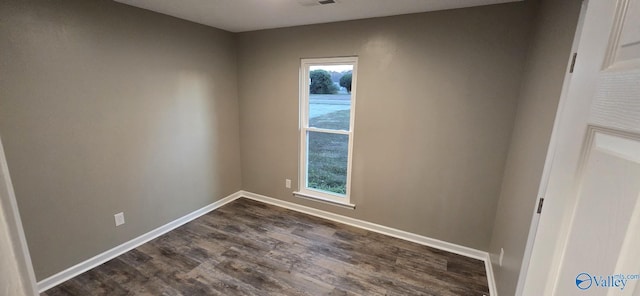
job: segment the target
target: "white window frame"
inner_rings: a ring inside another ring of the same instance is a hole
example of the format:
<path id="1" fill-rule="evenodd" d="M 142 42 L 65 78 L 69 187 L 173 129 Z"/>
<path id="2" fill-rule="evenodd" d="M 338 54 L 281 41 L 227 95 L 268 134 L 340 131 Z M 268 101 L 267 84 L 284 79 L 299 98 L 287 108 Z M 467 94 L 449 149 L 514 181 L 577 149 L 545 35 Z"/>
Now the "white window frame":
<path id="1" fill-rule="evenodd" d="M 354 125 L 355 119 L 355 114 L 357 82 L 357 71 L 358 57 L 337 57 L 333 58 L 301 59 L 299 95 L 300 101 L 300 125 L 299 176 L 298 191 L 293 194 L 299 197 L 308 198 L 318 201 L 325 202 L 349 208 L 355 208 L 355 205 L 350 202 L 351 188 L 351 179 Z M 310 80 L 309 75 L 311 66 L 320 66 L 323 65 L 353 65 L 351 98 L 350 123 L 348 131 L 309 127 L 309 92 Z M 346 175 L 346 193 L 343 195 L 307 187 L 307 170 L 308 158 L 307 153 L 308 139 L 307 132 L 318 132 L 348 135 L 347 177 Z"/>

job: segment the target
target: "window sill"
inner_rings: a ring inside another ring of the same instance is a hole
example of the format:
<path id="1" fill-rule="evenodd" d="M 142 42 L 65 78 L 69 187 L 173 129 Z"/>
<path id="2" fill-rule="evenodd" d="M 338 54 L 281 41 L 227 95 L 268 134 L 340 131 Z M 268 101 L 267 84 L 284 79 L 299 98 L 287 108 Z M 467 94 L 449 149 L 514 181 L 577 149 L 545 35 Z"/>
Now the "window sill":
<path id="1" fill-rule="evenodd" d="M 297 192 L 293 192 L 293 196 L 300 198 L 313 201 L 322 203 L 341 207 L 351 209 L 355 209 L 356 205 L 355 204 L 338 202 L 339 201 L 332 200 L 322 197 L 295 191 Z"/>

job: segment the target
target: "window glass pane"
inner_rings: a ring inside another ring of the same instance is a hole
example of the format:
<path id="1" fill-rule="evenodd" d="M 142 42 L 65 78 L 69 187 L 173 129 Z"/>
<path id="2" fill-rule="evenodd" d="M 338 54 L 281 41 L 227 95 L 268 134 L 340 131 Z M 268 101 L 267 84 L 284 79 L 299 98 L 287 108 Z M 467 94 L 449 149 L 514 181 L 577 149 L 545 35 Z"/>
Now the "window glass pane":
<path id="1" fill-rule="evenodd" d="M 353 65 L 318 65 L 310 67 L 309 78 L 310 76 L 309 95 L 309 126 L 311 127 L 340 130 L 349 130 L 350 126 L 351 94 L 351 81 Z"/>
<path id="2" fill-rule="evenodd" d="M 307 187 L 311 189 L 321 190 L 343 195 L 346 194 L 347 166 L 348 160 L 348 135 L 337 134 L 318 132 L 308 132 L 308 144 Z"/>

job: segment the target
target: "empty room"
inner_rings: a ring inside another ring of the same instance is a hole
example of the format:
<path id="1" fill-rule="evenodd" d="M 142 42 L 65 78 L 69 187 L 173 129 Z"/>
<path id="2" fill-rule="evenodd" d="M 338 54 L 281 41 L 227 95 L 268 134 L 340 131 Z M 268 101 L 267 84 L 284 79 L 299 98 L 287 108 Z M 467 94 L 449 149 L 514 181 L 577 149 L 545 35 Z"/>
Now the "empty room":
<path id="1" fill-rule="evenodd" d="M 478 295 L 640 295 L 640 56 L 640 0 L 322 0 L 1 0 L 0 15 L 0 295 Z"/>

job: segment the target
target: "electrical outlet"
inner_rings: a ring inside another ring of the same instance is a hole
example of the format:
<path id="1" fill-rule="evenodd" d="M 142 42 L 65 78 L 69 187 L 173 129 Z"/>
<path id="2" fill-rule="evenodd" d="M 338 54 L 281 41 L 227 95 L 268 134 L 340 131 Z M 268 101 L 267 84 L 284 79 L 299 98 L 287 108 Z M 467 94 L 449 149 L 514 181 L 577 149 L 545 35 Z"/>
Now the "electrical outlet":
<path id="1" fill-rule="evenodd" d="M 501 250 L 499 260 L 499 266 L 502 266 L 503 262 L 504 253 L 504 249 L 502 247 Z"/>
<path id="2" fill-rule="evenodd" d="M 286 179 L 285 182 L 285 187 L 287 188 L 291 188 L 291 181 L 290 179 Z"/>
<path id="3" fill-rule="evenodd" d="M 115 221 L 115 225 L 118 226 L 119 226 L 125 223 L 124 214 L 125 213 L 121 212 L 114 215 Z"/>

